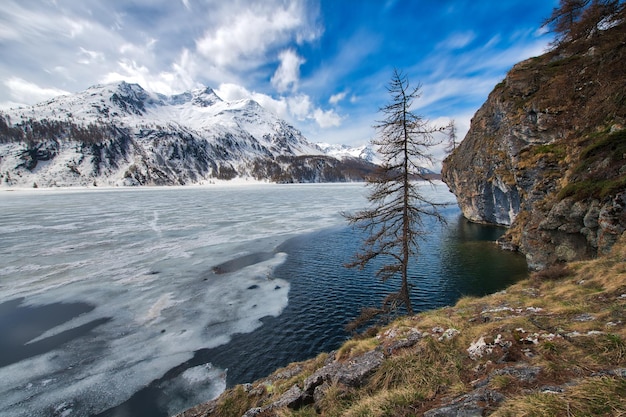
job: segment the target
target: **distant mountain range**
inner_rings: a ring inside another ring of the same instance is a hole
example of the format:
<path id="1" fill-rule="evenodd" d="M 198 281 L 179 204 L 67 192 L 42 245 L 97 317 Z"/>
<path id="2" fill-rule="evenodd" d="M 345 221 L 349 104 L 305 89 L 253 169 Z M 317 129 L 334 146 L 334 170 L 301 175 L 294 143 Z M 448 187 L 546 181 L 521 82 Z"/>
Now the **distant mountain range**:
<path id="1" fill-rule="evenodd" d="M 327 155 L 333 156 L 339 159 L 354 158 L 362 159 L 369 162 L 379 165 L 382 163 L 380 156 L 375 150 L 371 144 L 354 147 L 350 147 L 346 145 L 342 145 L 323 143 L 317 143 L 317 146 L 321 148 Z"/>
<path id="2" fill-rule="evenodd" d="M 229 180 L 237 177 L 276 182 L 316 182 L 359 181 L 374 170 L 378 161 L 374 152 L 368 147 L 354 148 L 310 143 L 299 131 L 252 100 L 224 101 L 209 87 L 171 96 L 149 93 L 138 84 L 121 83 L 95 86 L 75 95 L 61 96 L 33 106 L 0 113 L 0 186 L 39 187 L 68 186 L 109 186 L 202 184 L 217 180 Z"/>

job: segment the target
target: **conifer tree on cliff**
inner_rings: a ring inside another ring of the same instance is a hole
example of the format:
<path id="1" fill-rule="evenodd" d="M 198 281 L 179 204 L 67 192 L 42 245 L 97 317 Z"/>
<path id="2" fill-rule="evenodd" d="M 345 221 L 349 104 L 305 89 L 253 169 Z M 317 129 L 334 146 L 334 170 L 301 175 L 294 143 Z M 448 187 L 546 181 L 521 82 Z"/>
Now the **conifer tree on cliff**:
<path id="1" fill-rule="evenodd" d="M 554 32 L 556 36 L 554 45 L 557 46 L 565 42 L 588 37 L 595 35 L 604 26 L 609 26 L 625 18 L 626 9 L 626 5 L 623 0 L 560 0 L 559 7 L 554 8 L 551 16 L 543 22 L 543 26 L 548 28 Z"/>
<path id="2" fill-rule="evenodd" d="M 403 306 L 408 314 L 414 314 L 410 294 L 409 272 L 408 267 L 412 258 L 418 254 L 419 240 L 425 236 L 424 221 L 427 217 L 433 217 L 441 222 L 445 222 L 438 209 L 442 206 L 425 197 L 417 180 L 431 181 L 424 176 L 422 165 L 432 161 L 431 148 L 438 143 L 432 134 L 444 130 L 448 127 L 432 127 L 427 120 L 413 112 L 411 108 L 414 100 L 420 97 L 420 86 L 411 89 L 407 76 L 395 69 L 388 90 L 392 100 L 379 111 L 385 116 L 375 127 L 379 136 L 371 143 L 378 147 L 383 162 L 379 171 L 366 181 L 371 190 L 368 196 L 370 208 L 345 216 L 349 222 L 367 233 L 361 249 L 347 266 L 362 268 L 376 258 L 381 258 L 383 264 L 375 274 L 384 281 L 398 276 L 401 281 L 399 290 L 386 297 L 381 308 L 364 308 L 360 316 L 348 329 L 354 329 L 377 315 L 390 313 Z"/>

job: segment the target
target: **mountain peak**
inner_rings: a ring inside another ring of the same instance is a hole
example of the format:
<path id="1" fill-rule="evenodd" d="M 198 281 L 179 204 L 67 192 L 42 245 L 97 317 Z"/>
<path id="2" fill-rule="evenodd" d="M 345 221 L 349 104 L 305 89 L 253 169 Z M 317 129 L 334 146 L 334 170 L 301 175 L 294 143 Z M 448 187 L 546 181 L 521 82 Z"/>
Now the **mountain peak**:
<path id="1" fill-rule="evenodd" d="M 192 100 L 193 104 L 203 107 L 207 107 L 223 101 L 214 91 L 211 87 L 204 87 L 206 88 L 194 90 L 191 94 L 193 98 Z"/>
<path id="2" fill-rule="evenodd" d="M 119 81 L 110 83 L 96 84 L 88 87 L 85 93 L 89 92 L 91 94 L 99 92 L 104 95 L 111 93 L 117 92 L 127 94 L 138 94 L 147 93 L 145 89 L 140 85 L 136 83 L 129 83 L 125 81 Z"/>
<path id="3" fill-rule="evenodd" d="M 209 86 L 173 95 L 165 95 L 146 91 L 136 83 L 120 82 L 94 86 L 82 92 L 62 97 L 24 109 L 9 112 L 6 119 L 0 112 L 0 122 L 4 121 L 9 138 L 0 137 L 0 185 L 19 186 L 37 184 L 38 188 L 59 185 L 138 185 L 142 184 L 161 185 L 200 183 L 214 179 L 230 179 L 238 176 L 282 182 L 301 181 L 341 181 L 361 179 L 362 173 L 372 171 L 372 165 L 364 161 L 342 161 L 326 154 L 318 147 L 310 142 L 295 128 L 251 99 L 224 101 Z"/>
<path id="4" fill-rule="evenodd" d="M 353 158 L 362 159 L 375 164 L 381 164 L 382 160 L 380 155 L 377 151 L 374 146 L 370 144 L 353 147 L 343 145 L 324 143 L 317 143 L 316 145 L 322 149 L 326 154 L 340 159 Z"/>
<path id="5" fill-rule="evenodd" d="M 154 104 L 159 101 L 151 97 L 149 93 L 138 84 L 130 84 L 123 81 L 118 84 L 115 92 L 110 97 L 110 101 L 118 106 L 123 111 L 129 114 L 141 115 L 145 113 L 147 104 Z"/>

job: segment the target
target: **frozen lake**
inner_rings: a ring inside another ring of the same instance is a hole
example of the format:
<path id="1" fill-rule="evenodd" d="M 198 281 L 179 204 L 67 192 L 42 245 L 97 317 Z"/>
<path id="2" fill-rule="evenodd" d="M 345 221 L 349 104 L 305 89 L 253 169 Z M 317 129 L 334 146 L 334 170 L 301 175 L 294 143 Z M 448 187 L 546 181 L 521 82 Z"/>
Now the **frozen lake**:
<path id="1" fill-rule="evenodd" d="M 360 245 L 358 233 L 348 228 L 340 213 L 364 208 L 366 189 L 360 184 L 264 185 L 189 188 L 154 188 L 102 190 L 0 191 L 0 382 L 0 416 L 170 415 L 219 394 L 226 386 L 263 376 L 277 367 L 335 348 L 348 336 L 341 328 L 364 305 L 376 305 L 389 289 L 371 277 L 372 272 L 342 269 Z M 445 210 L 450 225 L 444 229 L 433 226 L 433 233 L 422 246 L 423 255 L 413 267 L 417 310 L 450 304 L 462 295 L 494 292 L 525 274 L 524 258 L 500 251 L 490 243 L 502 230 L 466 223 L 455 205 Z M 441 201 L 455 201 L 444 184 L 424 190 Z"/>

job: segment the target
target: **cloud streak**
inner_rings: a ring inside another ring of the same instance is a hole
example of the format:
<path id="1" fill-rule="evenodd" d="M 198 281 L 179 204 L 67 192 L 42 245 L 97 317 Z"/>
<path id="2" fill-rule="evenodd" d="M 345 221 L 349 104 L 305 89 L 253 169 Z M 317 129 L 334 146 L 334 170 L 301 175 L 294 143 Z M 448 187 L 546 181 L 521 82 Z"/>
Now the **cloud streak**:
<path id="1" fill-rule="evenodd" d="M 357 145 L 368 141 L 373 135 L 371 127 L 379 117 L 377 110 L 388 101 L 386 86 L 394 66 L 405 71 L 413 83 L 422 82 L 424 95 L 415 108 L 429 118 L 454 118 L 465 124 L 493 87 L 516 61 L 541 53 L 550 40 L 538 30 L 542 18 L 550 13 L 554 5 L 542 0 L 512 0 L 487 6 L 479 2 L 456 2 L 445 5 L 435 2 L 322 2 L 318 0 L 138 0 L 131 2 L 103 2 L 99 0 L 83 0 L 79 2 L 4 0 L 0 14 L 0 108 L 45 100 L 55 95 L 84 90 L 93 84 L 120 81 L 136 82 L 152 91 L 171 94 L 205 85 L 214 87 L 220 96 L 228 100 L 251 98 L 294 125 L 313 141 L 332 141 Z"/>
<path id="2" fill-rule="evenodd" d="M 5 86 L 11 91 L 11 98 L 18 102 L 32 102 L 34 103 L 44 101 L 60 95 L 66 95 L 71 93 L 57 88 L 52 88 L 42 87 L 17 77 L 12 77 L 4 82 Z"/>

